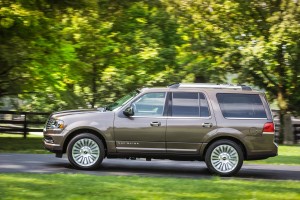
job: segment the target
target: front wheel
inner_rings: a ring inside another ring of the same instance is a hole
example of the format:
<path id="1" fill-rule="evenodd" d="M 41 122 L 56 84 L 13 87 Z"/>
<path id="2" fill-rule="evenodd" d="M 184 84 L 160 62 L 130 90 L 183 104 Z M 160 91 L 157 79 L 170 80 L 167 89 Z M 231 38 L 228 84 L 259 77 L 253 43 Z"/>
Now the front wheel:
<path id="1" fill-rule="evenodd" d="M 205 161 L 208 168 L 213 174 L 216 174 L 222 176 L 231 176 L 237 173 L 240 169 L 243 163 L 244 158 L 243 157 L 243 152 L 240 146 L 236 143 L 230 140 L 227 140 L 223 139 L 225 140 L 220 140 L 213 143 L 209 146 L 206 152 L 205 157 Z"/>
<path id="2" fill-rule="evenodd" d="M 102 142 L 99 138 L 92 134 L 88 133 L 83 133 L 74 137 L 69 143 L 67 149 L 67 153 L 69 162 L 76 168 L 79 169 L 94 169 L 99 167 L 102 162 L 103 159 L 105 154 L 104 146 Z"/>

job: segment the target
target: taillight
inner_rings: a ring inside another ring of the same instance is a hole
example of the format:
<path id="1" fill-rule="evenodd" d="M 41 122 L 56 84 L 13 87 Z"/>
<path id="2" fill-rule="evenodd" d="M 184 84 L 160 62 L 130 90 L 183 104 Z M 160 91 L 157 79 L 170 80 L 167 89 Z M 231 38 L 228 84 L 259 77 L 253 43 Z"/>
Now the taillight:
<path id="1" fill-rule="evenodd" d="M 272 122 L 267 122 L 269 123 L 265 123 L 263 128 L 263 132 L 275 132 L 275 130 L 274 123 Z"/>

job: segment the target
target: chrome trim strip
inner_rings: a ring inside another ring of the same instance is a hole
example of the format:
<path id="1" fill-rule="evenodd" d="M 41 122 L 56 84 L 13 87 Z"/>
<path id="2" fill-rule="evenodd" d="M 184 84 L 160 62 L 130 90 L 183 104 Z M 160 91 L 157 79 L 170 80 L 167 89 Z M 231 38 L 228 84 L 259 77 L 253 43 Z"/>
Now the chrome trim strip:
<path id="1" fill-rule="evenodd" d="M 150 118 L 165 119 L 209 119 L 213 118 L 211 116 L 209 117 L 180 117 L 164 116 L 131 116 L 131 118 Z"/>
<path id="2" fill-rule="evenodd" d="M 170 118 L 173 119 L 171 118 L 178 119 L 211 119 L 211 115 L 210 117 L 187 117 L 181 116 L 183 117 L 178 116 L 176 117 L 170 116 L 166 118 Z"/>
<path id="3" fill-rule="evenodd" d="M 116 147 L 117 149 L 122 150 L 144 150 L 151 151 L 149 150 L 164 151 L 164 150 L 171 151 L 179 151 L 192 152 L 196 152 L 199 150 L 195 149 L 173 149 L 157 148 L 146 148 L 130 147 Z"/>
<path id="4" fill-rule="evenodd" d="M 151 150 L 160 151 L 164 151 L 167 149 L 163 148 L 145 148 L 131 147 L 116 147 L 116 149 L 121 150 L 145 150 L 150 151 Z"/>
<path id="5" fill-rule="evenodd" d="M 232 119 L 245 120 L 267 120 L 267 118 L 241 118 L 229 117 L 225 117 L 225 119 Z"/>
<path id="6" fill-rule="evenodd" d="M 49 143 L 48 144 L 45 140 L 44 142 L 45 144 L 49 146 L 61 146 L 59 144 Z"/>
<path id="7" fill-rule="evenodd" d="M 199 150 L 195 149 L 168 149 L 167 147 L 167 151 L 181 151 L 192 152 L 196 152 Z"/>

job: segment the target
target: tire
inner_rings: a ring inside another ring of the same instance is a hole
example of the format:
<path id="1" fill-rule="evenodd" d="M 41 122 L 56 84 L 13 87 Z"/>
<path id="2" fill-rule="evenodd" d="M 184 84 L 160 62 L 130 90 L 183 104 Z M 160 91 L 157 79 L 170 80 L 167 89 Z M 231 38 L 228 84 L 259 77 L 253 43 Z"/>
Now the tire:
<path id="1" fill-rule="evenodd" d="M 105 154 L 104 146 L 102 141 L 99 138 L 92 134 L 88 133 L 82 133 L 72 138 L 67 147 L 67 154 L 69 162 L 77 169 L 84 169 L 86 170 L 99 168 L 104 158 Z"/>
<path id="2" fill-rule="evenodd" d="M 237 173 L 240 169 L 242 167 L 244 158 L 242 149 L 241 148 L 238 144 L 230 140 L 223 139 L 215 142 L 210 145 L 207 150 L 205 156 L 205 161 L 208 168 L 211 173 L 221 176 L 231 176 Z"/>

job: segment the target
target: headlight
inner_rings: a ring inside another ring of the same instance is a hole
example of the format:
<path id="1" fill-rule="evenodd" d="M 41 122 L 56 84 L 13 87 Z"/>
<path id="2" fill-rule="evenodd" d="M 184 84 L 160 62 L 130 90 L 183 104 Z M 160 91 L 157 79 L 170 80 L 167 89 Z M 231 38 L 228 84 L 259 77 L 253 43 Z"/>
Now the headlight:
<path id="1" fill-rule="evenodd" d="M 63 129 L 64 127 L 64 122 L 62 120 L 58 119 L 50 118 L 52 119 L 49 119 L 48 123 L 47 121 L 46 129 Z"/>

